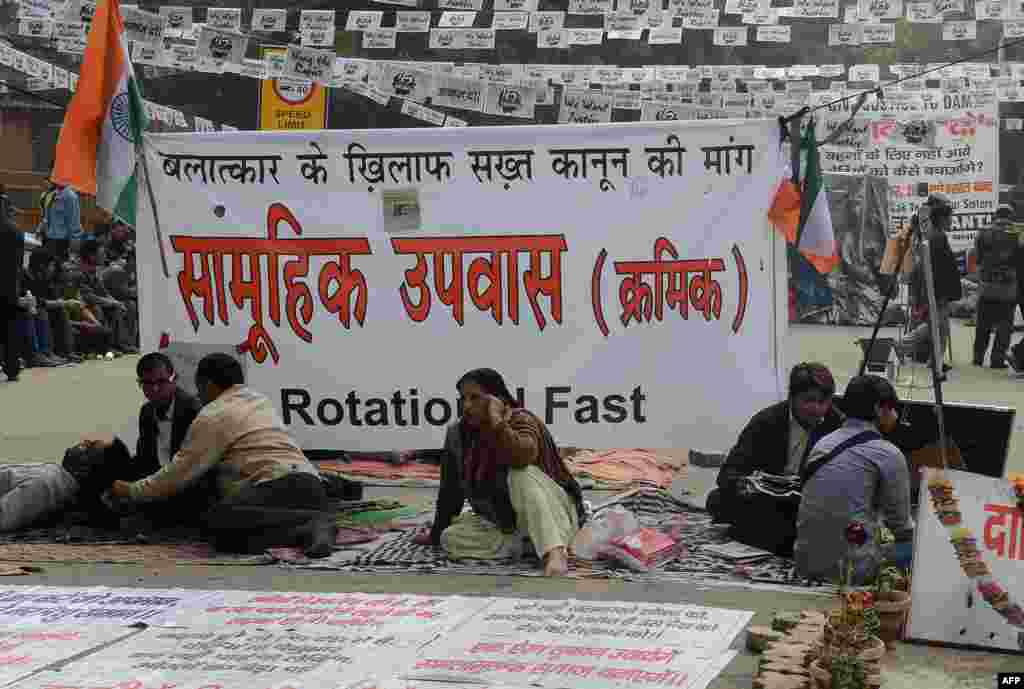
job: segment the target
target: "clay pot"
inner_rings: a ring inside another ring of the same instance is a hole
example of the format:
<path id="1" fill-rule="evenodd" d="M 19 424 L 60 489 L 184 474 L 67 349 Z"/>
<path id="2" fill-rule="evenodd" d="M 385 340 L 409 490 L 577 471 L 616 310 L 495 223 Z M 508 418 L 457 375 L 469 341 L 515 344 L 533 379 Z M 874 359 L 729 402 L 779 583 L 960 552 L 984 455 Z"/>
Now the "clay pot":
<path id="1" fill-rule="evenodd" d="M 858 657 L 864 662 L 866 668 L 870 675 L 872 667 L 877 667 L 885 653 L 886 647 L 884 643 L 876 637 L 871 637 L 870 645 L 858 653 Z M 822 668 L 829 667 L 831 663 L 831 658 L 835 655 L 835 651 L 829 644 L 824 644 L 819 650 L 819 655 L 818 662 L 822 663 Z"/>
<path id="2" fill-rule="evenodd" d="M 814 689 L 831 689 L 831 674 L 830 670 L 824 668 L 819 661 L 815 661 L 809 668 L 811 677 L 813 682 Z M 880 673 L 868 672 L 865 681 L 865 685 L 866 689 L 880 689 L 881 685 L 881 677 Z"/>
<path id="3" fill-rule="evenodd" d="M 881 595 L 876 598 L 875 606 L 879 614 L 880 624 L 879 637 L 889 646 L 902 639 L 905 620 L 911 604 L 911 598 L 909 593 L 901 591 L 892 591 Z"/>

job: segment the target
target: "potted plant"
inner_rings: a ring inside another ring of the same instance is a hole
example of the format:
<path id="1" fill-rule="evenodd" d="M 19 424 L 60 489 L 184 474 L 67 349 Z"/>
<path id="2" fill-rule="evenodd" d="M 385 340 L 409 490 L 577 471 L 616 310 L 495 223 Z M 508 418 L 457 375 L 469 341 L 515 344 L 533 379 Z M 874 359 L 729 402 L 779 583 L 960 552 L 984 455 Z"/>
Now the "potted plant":
<path id="1" fill-rule="evenodd" d="M 831 611 L 827 618 L 824 635 L 817 659 L 810 665 L 810 673 L 818 689 L 866 689 L 877 686 L 880 682 L 879 662 L 884 654 L 885 645 L 877 635 L 880 628 L 880 620 L 876 610 L 874 592 L 869 590 L 851 590 L 850 585 L 854 571 L 855 554 L 868 540 L 868 533 L 861 522 L 850 522 L 845 534 L 848 545 L 848 554 L 840 581 L 841 608 Z"/>

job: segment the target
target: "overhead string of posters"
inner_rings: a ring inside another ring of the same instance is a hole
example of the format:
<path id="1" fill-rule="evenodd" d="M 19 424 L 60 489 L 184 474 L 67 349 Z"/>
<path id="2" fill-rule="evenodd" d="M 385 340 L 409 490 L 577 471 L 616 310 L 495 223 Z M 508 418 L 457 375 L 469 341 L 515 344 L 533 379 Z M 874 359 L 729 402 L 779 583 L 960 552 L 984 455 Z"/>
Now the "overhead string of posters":
<path id="1" fill-rule="evenodd" d="M 952 42 L 979 41 L 1009 45 L 1024 36 L 1024 9 L 1008 3 L 923 0 L 841 3 L 837 0 L 795 0 L 793 7 L 771 7 L 768 0 L 568 0 L 564 9 L 538 11 L 537 0 L 440 0 L 423 8 L 421 0 L 388 0 L 389 9 L 339 11 L 162 6 L 155 13 L 131 4 L 121 6 L 134 62 L 155 75 L 169 70 L 238 75 L 255 79 L 342 89 L 385 105 L 395 96 L 404 113 L 433 126 L 461 126 L 469 123 L 458 111 L 503 117 L 507 123 L 589 123 L 629 120 L 678 120 L 788 116 L 804 108 L 837 105 L 846 94 L 877 89 L 891 101 L 922 104 L 921 111 L 950 94 L 973 105 L 1024 100 L 1024 62 L 959 61 L 953 64 L 873 64 L 866 52 L 863 64 L 828 64 L 770 67 L 763 65 L 652 65 L 629 67 L 559 64 L 491 64 L 456 61 L 497 55 L 499 43 L 536 37 L 537 55 L 559 62 L 575 54 L 588 56 L 607 41 L 681 47 L 685 32 L 711 31 L 713 46 L 735 51 L 788 43 L 815 40 L 852 57 L 855 49 L 893 45 L 897 22 L 941 25 L 941 39 Z M 89 0 L 20 0 L 18 34 L 56 47 L 60 53 L 81 53 L 95 4 Z M 0 47 L 0 65 L 23 67 L 36 87 L 73 88 L 77 75 Z M 150 104 L 152 118 L 188 128 L 184 113 Z M 248 58 L 253 42 L 288 47 L 261 59 Z M 438 59 L 414 61 L 383 59 L 411 49 Z M 339 57 L 334 49 L 340 43 L 351 46 L 362 57 Z M 210 121 L 198 117 L 191 127 L 200 132 L 212 128 Z M 555 107 L 554 115 L 536 109 L 547 104 Z"/>

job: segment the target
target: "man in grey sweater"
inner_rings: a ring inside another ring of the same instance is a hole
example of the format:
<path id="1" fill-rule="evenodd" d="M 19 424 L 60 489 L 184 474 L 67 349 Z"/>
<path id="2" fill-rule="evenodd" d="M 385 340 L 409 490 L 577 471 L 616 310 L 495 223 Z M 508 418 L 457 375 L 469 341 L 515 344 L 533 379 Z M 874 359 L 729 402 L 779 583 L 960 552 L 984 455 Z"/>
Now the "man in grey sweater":
<path id="1" fill-rule="evenodd" d="M 798 515 L 795 554 L 797 571 L 803 576 L 816 579 L 838 579 L 842 566 L 852 554 L 855 580 L 862 581 L 872 573 L 872 556 L 879 544 L 873 543 L 875 527 L 884 521 L 896 540 L 889 558 L 898 566 L 908 566 L 912 554 L 913 524 L 911 516 L 909 471 L 905 457 L 895 445 L 883 439 L 881 434 L 893 430 L 898 422 L 898 397 L 892 385 L 880 376 L 866 375 L 855 377 L 846 387 L 843 406 L 848 418 L 840 429 L 824 437 L 815 445 L 808 462 L 809 468 Z M 848 550 L 845 532 L 850 523 L 860 521 L 868 532 L 869 542 L 855 551 Z"/>

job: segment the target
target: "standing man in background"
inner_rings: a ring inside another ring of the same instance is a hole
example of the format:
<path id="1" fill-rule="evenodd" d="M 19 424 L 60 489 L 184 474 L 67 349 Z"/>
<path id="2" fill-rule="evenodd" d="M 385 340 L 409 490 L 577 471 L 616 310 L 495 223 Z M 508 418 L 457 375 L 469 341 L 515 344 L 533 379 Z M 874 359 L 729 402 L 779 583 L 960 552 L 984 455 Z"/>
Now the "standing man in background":
<path id="1" fill-rule="evenodd" d="M 19 357 L 23 349 L 23 338 L 19 332 L 18 323 L 19 315 L 24 314 L 21 297 L 21 280 L 24 256 L 24 234 L 18 230 L 14 222 L 14 211 L 4 186 L 0 185 L 0 342 L 4 348 L 3 370 L 9 382 L 17 382 L 20 371 Z"/>
<path id="2" fill-rule="evenodd" d="M 1017 300 L 1017 278 L 1015 266 L 1017 239 L 1010 229 L 1013 217 L 1013 210 L 1009 205 L 1001 204 L 997 209 L 992 227 L 979 231 L 975 242 L 980 288 L 973 360 L 974 366 L 983 366 L 993 329 L 995 336 L 990 357 L 990 364 L 993 369 L 1007 369 L 1006 356 L 1009 347 L 1014 313 Z"/>
<path id="3" fill-rule="evenodd" d="M 80 239 L 83 234 L 81 223 L 81 211 L 78 193 L 71 187 L 54 184 L 52 199 L 45 212 L 46 242 L 48 247 L 61 262 L 65 261 L 68 257 L 72 240 Z"/>

